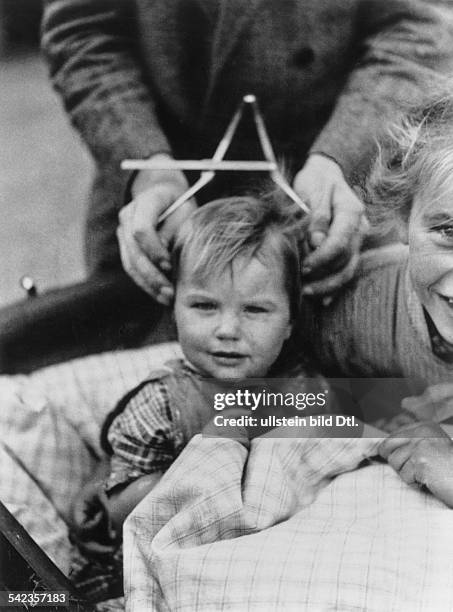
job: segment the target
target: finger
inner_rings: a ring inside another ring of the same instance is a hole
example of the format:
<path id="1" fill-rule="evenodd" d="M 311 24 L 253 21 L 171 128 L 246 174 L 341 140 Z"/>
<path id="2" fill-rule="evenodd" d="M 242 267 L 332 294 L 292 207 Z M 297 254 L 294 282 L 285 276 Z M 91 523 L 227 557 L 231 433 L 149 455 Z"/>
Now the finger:
<path id="1" fill-rule="evenodd" d="M 346 266 L 340 271 L 321 280 L 311 282 L 304 286 L 303 290 L 303 294 L 308 296 L 319 295 L 319 296 L 332 294 L 339 290 L 343 285 L 350 281 L 353 277 L 357 268 L 360 258 L 358 253 L 354 253 Z M 327 307 L 331 302 L 323 304 Z"/>
<path id="2" fill-rule="evenodd" d="M 306 256 L 304 259 L 302 270 L 302 274 L 310 281 L 318 280 L 328 275 L 340 271 L 347 266 L 354 251 L 359 251 L 358 244 L 356 249 L 352 243 L 349 249 L 338 254 L 336 258 L 328 263 L 326 266 L 320 266 L 313 268 L 311 264 L 306 263 L 312 252 L 311 250 L 306 251 Z"/>
<path id="3" fill-rule="evenodd" d="M 120 248 L 120 252 L 125 269 L 130 275 L 134 277 L 141 286 L 156 293 L 159 291 L 161 286 L 171 286 L 168 280 L 150 261 L 135 242 L 127 235 L 122 227 L 118 227 L 117 235 Z"/>
<path id="4" fill-rule="evenodd" d="M 159 236 L 167 248 L 172 248 L 176 234 L 179 228 L 192 213 L 198 208 L 194 199 L 190 199 L 182 205 L 167 218 L 159 229 Z"/>
<path id="5" fill-rule="evenodd" d="M 453 416 L 453 383 L 441 383 L 428 387 L 421 396 L 404 398 L 402 404 L 406 409 L 424 419 L 431 418 L 436 421 L 440 422 Z"/>
<path id="6" fill-rule="evenodd" d="M 446 382 L 444 383 L 439 383 L 434 385 L 430 385 L 425 391 L 420 398 L 425 398 L 430 401 L 439 402 L 449 399 L 453 399 L 453 382 Z"/>
<path id="7" fill-rule="evenodd" d="M 159 201 L 160 192 L 158 186 L 150 193 L 149 191 L 139 194 L 135 200 L 135 205 L 130 223 L 127 227 L 140 248 L 155 265 L 164 266 L 169 265 L 169 253 L 162 243 L 157 231 L 158 219 L 162 209 L 164 209 L 166 203 L 172 203 L 166 201 L 166 194 L 161 194 L 161 200 Z"/>
<path id="8" fill-rule="evenodd" d="M 124 269 L 129 276 L 133 279 L 136 284 L 153 297 L 156 298 L 160 291 L 160 285 L 154 283 L 152 277 L 146 280 L 146 275 L 138 272 L 136 262 L 133 257 L 129 254 L 129 250 L 122 228 L 118 227 L 116 232 L 119 246 L 121 261 Z"/>
<path id="9" fill-rule="evenodd" d="M 417 476 L 416 469 L 413 462 L 410 456 L 405 463 L 401 467 L 398 471 L 399 475 L 404 482 L 409 485 L 416 483 L 418 480 Z"/>
<path id="10" fill-rule="evenodd" d="M 341 212 L 337 218 L 332 224 L 328 235 L 324 242 L 314 251 L 308 254 L 304 262 L 304 268 L 311 270 L 315 270 L 324 267 L 331 267 L 332 262 L 336 262 L 338 259 L 347 260 L 352 250 L 352 247 L 357 245 L 358 241 L 354 239 L 354 235 L 359 233 L 358 221 L 352 219 L 345 213 Z"/>
<path id="11" fill-rule="evenodd" d="M 293 186 L 296 192 L 307 204 L 311 210 L 311 212 L 307 234 L 307 241 L 310 249 L 317 249 L 327 237 L 332 218 L 331 199 L 332 185 L 327 181 L 313 180 L 312 174 L 304 169 L 297 176 Z"/>
<path id="12" fill-rule="evenodd" d="M 393 433 L 396 431 L 406 427 L 417 422 L 416 418 L 410 413 L 405 412 L 399 414 L 388 422 L 385 428 L 389 433 Z"/>
<path id="13" fill-rule="evenodd" d="M 409 440 L 410 439 L 398 437 L 394 437 L 394 434 L 393 434 L 387 438 L 380 444 L 378 448 L 378 452 L 384 459 L 388 459 L 391 453 L 395 451 L 399 448 L 404 446 L 408 444 Z"/>
<path id="14" fill-rule="evenodd" d="M 419 398 L 404 398 L 401 404 L 402 408 L 408 413 L 413 415 L 417 419 L 420 421 L 425 420 L 435 420 L 436 410 L 436 406 L 432 402 L 420 401 Z"/>
<path id="15" fill-rule="evenodd" d="M 135 227 L 136 220 L 140 217 L 141 213 L 138 206 L 137 200 L 134 200 L 121 210 L 119 216 L 119 231 L 118 237 L 123 247 L 123 267 L 145 291 L 154 293 L 149 283 L 146 282 L 147 278 L 151 278 L 155 275 L 153 271 L 157 265 L 165 271 L 170 271 L 170 266 L 169 259 L 167 251 L 161 251 L 160 254 L 155 256 L 154 260 L 143 250 L 139 242 L 136 240 L 137 234 Z M 157 237 L 157 250 L 163 248 L 159 239 Z M 151 236 L 155 233 L 151 223 L 149 224 Z M 165 259 L 162 258 L 162 252 L 164 253 Z"/>
<path id="16" fill-rule="evenodd" d="M 321 210 L 317 209 L 315 213 L 313 213 L 311 222 L 310 222 L 308 230 L 308 242 L 311 249 L 318 249 L 327 238 L 331 221 L 330 210 L 323 209 Z"/>
<path id="17" fill-rule="evenodd" d="M 331 197 L 331 190 L 326 187 L 321 190 L 319 188 L 315 194 L 304 196 L 312 211 L 307 232 L 308 236 L 308 243 L 311 249 L 318 249 L 327 238 L 332 220 Z"/>
<path id="18" fill-rule="evenodd" d="M 352 248 L 357 249 L 363 238 L 361 234 L 363 211 L 363 207 L 351 192 L 348 197 L 355 198 L 354 203 L 346 202 L 343 195 L 339 201 L 334 199 L 333 208 L 333 219 L 329 229 L 329 233 L 326 239 L 318 249 L 309 254 L 304 264 L 313 269 L 328 265 L 329 263 L 346 254 L 351 252 Z"/>
<path id="19" fill-rule="evenodd" d="M 404 399 L 413 407 L 421 405 L 432 404 L 453 398 L 453 383 L 442 383 L 428 386 L 422 394 L 418 396 L 409 397 Z"/>
<path id="20" fill-rule="evenodd" d="M 156 300 L 165 305 L 169 304 L 173 295 L 173 289 L 167 278 L 151 263 L 134 242 L 128 242 L 124 236 L 122 228 L 118 227 L 117 233 L 122 263 L 125 270 L 142 289 L 154 297 Z"/>
<path id="21" fill-rule="evenodd" d="M 340 270 L 348 264 L 351 254 L 355 251 L 359 251 L 360 245 L 363 239 L 361 232 L 355 230 L 347 211 L 339 207 L 331 206 L 329 201 L 329 225 L 327 228 L 327 237 L 315 252 L 309 252 L 304 262 L 304 273 L 306 273 L 307 267 L 310 272 L 315 271 L 323 272 Z M 344 215 L 350 220 L 345 224 L 344 229 L 341 220 Z M 329 255 L 333 248 L 334 256 Z M 338 241 L 342 242 L 338 247 Z"/>
<path id="22" fill-rule="evenodd" d="M 416 422 L 394 432 L 381 444 L 380 453 L 384 458 L 387 456 L 397 448 L 407 445 L 413 446 L 414 444 L 427 439 L 437 438 L 450 439 L 440 426 L 431 422 Z"/>
<path id="23" fill-rule="evenodd" d="M 399 472 L 410 458 L 412 453 L 412 447 L 408 444 L 395 449 L 387 458 L 387 461 L 392 468 Z"/>

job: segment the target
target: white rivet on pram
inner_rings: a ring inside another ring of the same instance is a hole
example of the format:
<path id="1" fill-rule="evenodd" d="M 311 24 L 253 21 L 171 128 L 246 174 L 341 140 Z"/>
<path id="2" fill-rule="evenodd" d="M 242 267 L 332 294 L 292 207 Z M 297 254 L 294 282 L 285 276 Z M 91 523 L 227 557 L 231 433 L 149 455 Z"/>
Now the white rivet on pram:
<path id="1" fill-rule="evenodd" d="M 255 95 L 249 94 L 244 96 L 217 147 L 212 158 L 207 160 L 175 160 L 171 159 L 165 160 L 124 160 L 121 165 L 122 170 L 165 170 L 169 169 L 190 170 L 200 170 L 201 174 L 199 179 L 183 194 L 175 201 L 167 209 L 159 218 L 160 223 L 194 195 L 203 187 L 213 179 L 216 171 L 265 171 L 270 173 L 272 179 L 305 213 L 309 213 L 309 207 L 293 189 L 279 169 L 276 157 L 265 126 Z M 223 158 L 230 145 L 244 111 L 244 105 L 251 105 L 259 141 L 266 161 L 251 160 L 247 161 L 231 160 L 224 161 Z"/>
<path id="2" fill-rule="evenodd" d="M 37 289 L 34 281 L 30 276 L 24 275 L 26 276 L 21 277 L 20 282 L 21 287 L 24 289 L 27 294 L 28 297 L 35 297 L 37 294 Z"/>

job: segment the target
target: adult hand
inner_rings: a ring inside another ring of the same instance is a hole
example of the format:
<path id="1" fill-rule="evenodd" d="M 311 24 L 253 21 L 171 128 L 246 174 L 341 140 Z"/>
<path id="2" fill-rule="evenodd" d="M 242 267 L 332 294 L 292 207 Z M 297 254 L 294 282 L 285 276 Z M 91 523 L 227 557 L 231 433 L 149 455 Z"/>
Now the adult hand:
<path id="1" fill-rule="evenodd" d="M 183 172 L 173 170 L 153 171 L 146 170 L 139 172 L 132 186 L 133 200 L 120 211 L 117 233 L 123 267 L 138 285 L 162 304 L 169 305 L 173 297 L 173 288 L 166 275 L 170 270 L 170 259 L 168 247 L 172 242 L 178 228 L 196 207 L 195 201 L 190 200 L 181 206 L 163 222 L 161 227 L 157 228 L 159 216 L 180 196 L 188 189 L 188 184 Z M 169 159 L 169 155 L 159 154 L 154 159 Z"/>
<path id="2" fill-rule="evenodd" d="M 408 411 L 403 410 L 391 419 L 385 418 L 380 419 L 372 424 L 387 433 L 391 434 L 401 429 L 420 421 L 417 417 Z"/>
<path id="3" fill-rule="evenodd" d="M 378 451 L 399 474 L 407 484 L 417 484 L 426 486 L 433 494 L 448 505 L 453 507 L 453 481 L 451 477 L 453 470 L 453 443 L 451 439 L 438 424 L 431 422 L 413 424 L 398 430 L 392 434 L 380 444 Z"/>
<path id="4" fill-rule="evenodd" d="M 319 154 L 311 154 L 303 167 L 295 176 L 293 186 L 298 195 L 307 202 L 311 209 L 311 218 L 308 229 L 308 244 L 311 250 L 304 262 L 303 273 L 308 279 L 303 292 L 307 295 L 320 295 L 329 296 L 352 278 L 358 263 L 360 247 L 369 226 L 365 216 L 365 207 L 347 183 L 339 165 L 331 159 Z M 324 303 L 330 302 L 328 297 Z"/>
<path id="5" fill-rule="evenodd" d="M 439 423 L 453 417 L 453 383 L 449 382 L 446 382 L 428 386 L 421 395 L 403 398 L 401 405 L 402 411 L 391 419 L 382 419 L 375 425 L 381 427 L 385 432 L 392 433 L 415 422 L 428 421 Z"/>
<path id="6" fill-rule="evenodd" d="M 420 396 L 414 396 L 403 399 L 402 404 L 402 408 L 414 415 L 419 420 L 432 420 L 436 422 L 440 422 L 453 417 L 453 382 L 445 382 L 429 386 Z"/>

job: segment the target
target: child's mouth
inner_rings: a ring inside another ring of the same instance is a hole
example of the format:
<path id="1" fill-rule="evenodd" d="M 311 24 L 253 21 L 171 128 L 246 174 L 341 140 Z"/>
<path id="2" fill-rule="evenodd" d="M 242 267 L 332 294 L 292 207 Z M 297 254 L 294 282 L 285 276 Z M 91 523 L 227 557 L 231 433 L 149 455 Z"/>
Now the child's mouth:
<path id="1" fill-rule="evenodd" d="M 238 363 L 243 359 L 246 355 L 236 352 L 217 351 L 212 353 L 215 359 L 221 363 L 230 365 Z"/>

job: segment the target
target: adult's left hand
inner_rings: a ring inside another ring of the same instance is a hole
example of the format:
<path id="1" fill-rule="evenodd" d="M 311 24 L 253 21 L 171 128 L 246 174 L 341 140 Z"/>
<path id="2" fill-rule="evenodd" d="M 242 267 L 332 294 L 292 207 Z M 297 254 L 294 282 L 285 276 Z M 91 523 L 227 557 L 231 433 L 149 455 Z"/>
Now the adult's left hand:
<path id="1" fill-rule="evenodd" d="M 346 181 L 339 165 L 331 159 L 319 154 L 311 154 L 303 168 L 296 174 L 293 185 L 294 189 L 311 208 L 311 218 L 308 229 L 308 244 L 311 251 L 305 259 L 303 269 L 306 282 L 304 292 L 307 295 L 329 296 L 352 278 L 358 264 L 360 247 L 369 227 L 365 214 L 365 207 Z"/>
<path id="2" fill-rule="evenodd" d="M 381 443 L 378 450 L 379 454 L 387 461 L 407 484 L 417 484 L 426 486 L 433 494 L 449 506 L 453 508 L 453 482 L 451 476 L 453 468 L 453 442 L 437 423 L 429 422 L 417 422 L 397 430 Z"/>
<path id="3" fill-rule="evenodd" d="M 402 411 L 390 420 L 386 419 L 382 419 L 375 424 L 388 433 L 393 433 L 405 427 L 417 422 L 432 421 L 439 423 L 453 418 L 453 382 L 444 382 L 428 386 L 422 394 L 418 396 L 412 396 L 404 398 L 401 403 Z"/>
<path id="4" fill-rule="evenodd" d="M 419 420 L 432 420 L 436 422 L 440 422 L 449 419 L 453 417 L 453 382 L 443 382 L 428 386 L 422 394 L 418 396 L 408 397 L 402 400 L 402 408 L 406 411 L 411 413 Z"/>

